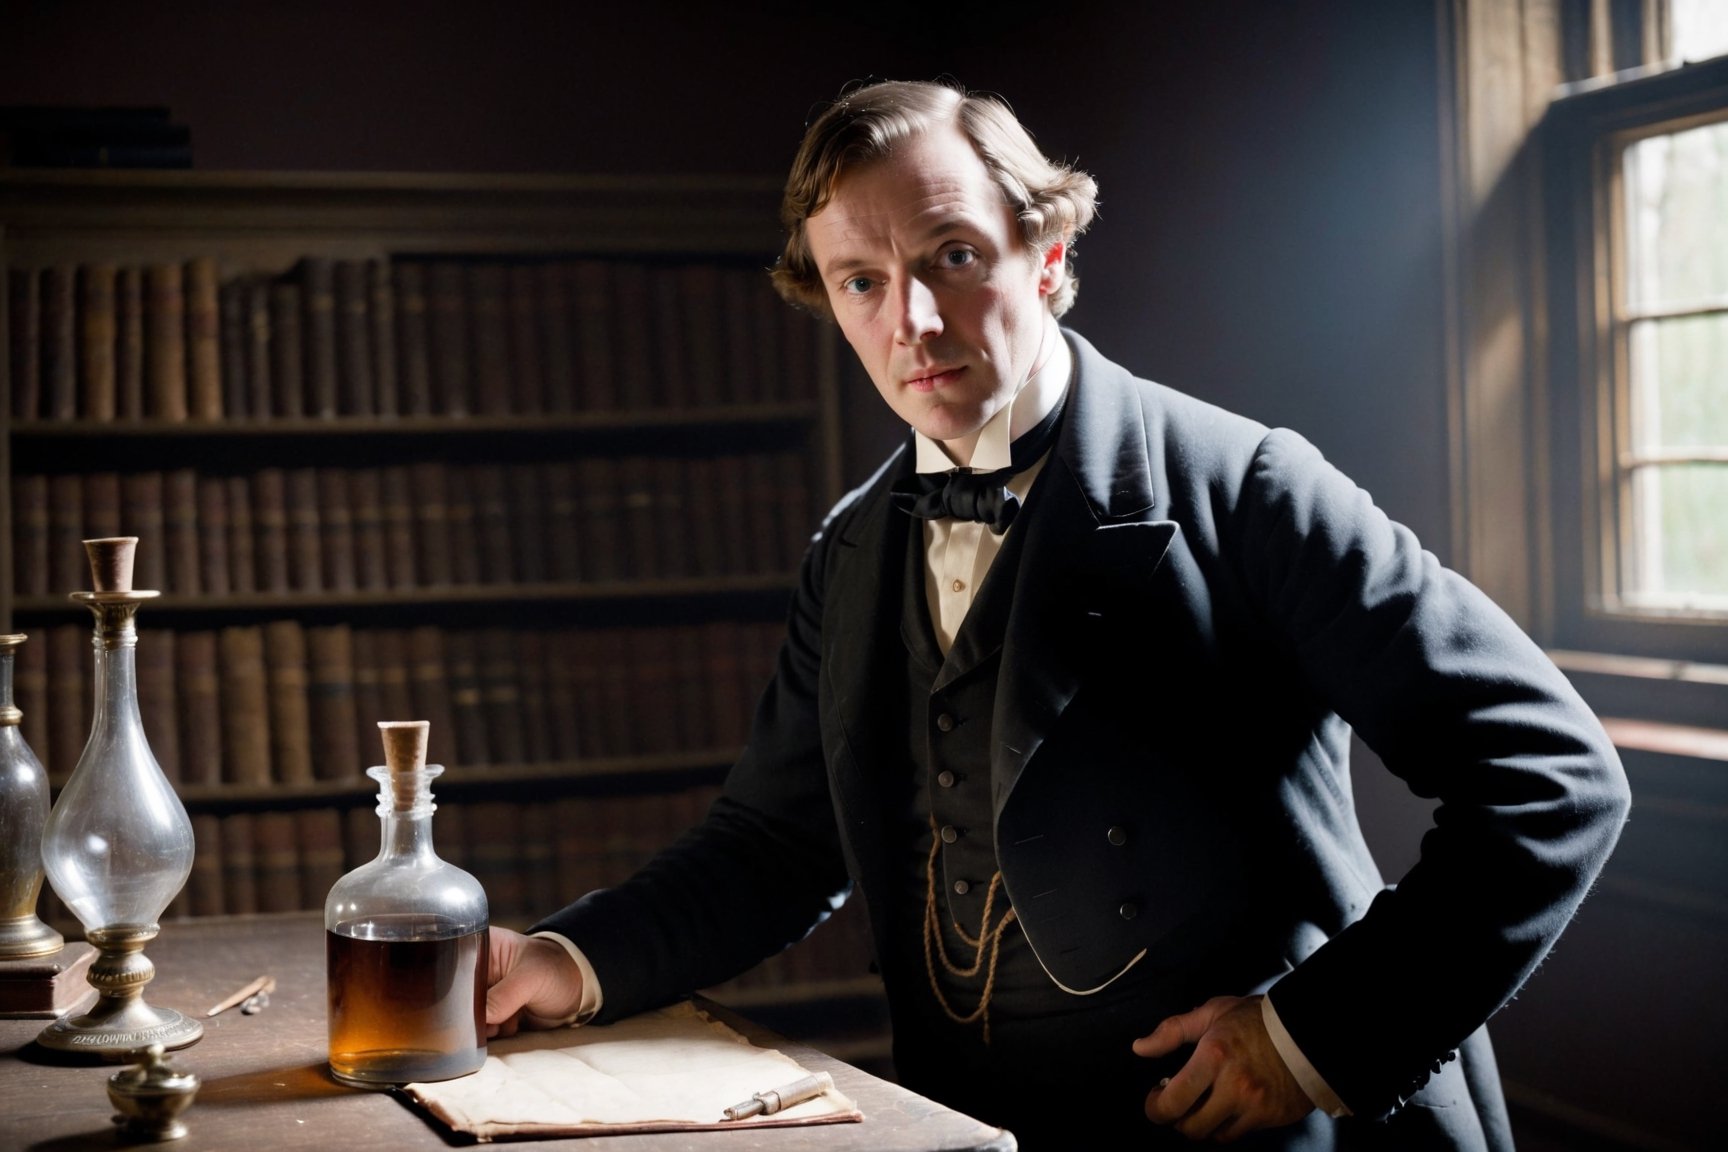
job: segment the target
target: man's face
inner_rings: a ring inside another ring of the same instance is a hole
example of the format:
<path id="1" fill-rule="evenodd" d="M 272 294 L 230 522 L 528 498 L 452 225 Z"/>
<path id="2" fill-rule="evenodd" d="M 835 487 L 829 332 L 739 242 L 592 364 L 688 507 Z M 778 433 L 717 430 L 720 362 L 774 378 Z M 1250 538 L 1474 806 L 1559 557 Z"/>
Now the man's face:
<path id="1" fill-rule="evenodd" d="M 885 400 L 900 418 L 927 436 L 946 443 L 957 462 L 968 462 L 980 428 L 1007 404 L 1035 366 L 1042 341 L 1058 338 L 1044 299 L 1062 276 L 1062 244 L 1036 255 L 1025 248 L 1017 220 L 970 143 L 956 126 L 941 124 L 898 146 L 891 155 L 844 174 L 828 204 L 805 222 L 810 249 L 839 326 Z"/>

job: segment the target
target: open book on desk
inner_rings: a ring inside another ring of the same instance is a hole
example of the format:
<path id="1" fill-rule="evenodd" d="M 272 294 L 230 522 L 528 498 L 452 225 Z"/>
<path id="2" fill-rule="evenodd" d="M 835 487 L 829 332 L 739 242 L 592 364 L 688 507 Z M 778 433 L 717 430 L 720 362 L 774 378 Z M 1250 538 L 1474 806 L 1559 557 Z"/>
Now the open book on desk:
<path id="1" fill-rule="evenodd" d="M 723 1111 L 762 1093 L 811 1075 L 811 1071 L 780 1051 L 761 1047 L 687 1001 L 607 1025 L 533 1032 L 490 1042 L 487 1061 L 477 1073 L 454 1080 L 406 1085 L 402 1090 L 452 1129 L 481 1141 L 505 1138 L 571 1136 L 848 1122 L 864 1119 L 854 1102 L 835 1090 L 772 1114 L 727 1121 Z"/>

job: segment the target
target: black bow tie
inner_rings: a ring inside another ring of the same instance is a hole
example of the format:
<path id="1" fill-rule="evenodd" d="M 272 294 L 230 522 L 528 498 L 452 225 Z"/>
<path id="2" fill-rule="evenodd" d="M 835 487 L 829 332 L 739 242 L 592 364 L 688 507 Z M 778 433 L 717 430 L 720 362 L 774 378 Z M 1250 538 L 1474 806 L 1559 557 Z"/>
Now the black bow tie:
<path id="1" fill-rule="evenodd" d="M 1039 423 L 1012 443 L 1010 466 L 982 474 L 965 468 L 942 472 L 917 473 L 897 483 L 889 496 L 894 505 L 920 519 L 952 518 L 987 523 L 995 535 L 1005 534 L 1020 510 L 1021 500 L 1006 487 L 1009 480 L 1044 456 L 1054 442 L 1065 403 L 1065 396 Z"/>

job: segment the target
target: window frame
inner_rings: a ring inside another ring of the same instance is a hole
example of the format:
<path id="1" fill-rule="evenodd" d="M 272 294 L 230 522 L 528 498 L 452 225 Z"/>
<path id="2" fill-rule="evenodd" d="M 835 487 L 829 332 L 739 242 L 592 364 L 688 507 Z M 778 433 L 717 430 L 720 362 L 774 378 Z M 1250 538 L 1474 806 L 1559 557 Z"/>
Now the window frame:
<path id="1" fill-rule="evenodd" d="M 1548 381 L 1551 473 L 1552 641 L 1560 648 L 1728 664 L 1728 616 L 1671 612 L 1626 604 L 1620 594 L 1629 509 L 1622 507 L 1620 461 L 1629 450 L 1630 324 L 1622 325 L 1625 309 L 1624 190 L 1620 162 L 1625 147 L 1635 140 L 1721 120 L 1728 115 L 1728 56 L 1576 85 L 1549 104 L 1543 126 L 1548 268 Z"/>

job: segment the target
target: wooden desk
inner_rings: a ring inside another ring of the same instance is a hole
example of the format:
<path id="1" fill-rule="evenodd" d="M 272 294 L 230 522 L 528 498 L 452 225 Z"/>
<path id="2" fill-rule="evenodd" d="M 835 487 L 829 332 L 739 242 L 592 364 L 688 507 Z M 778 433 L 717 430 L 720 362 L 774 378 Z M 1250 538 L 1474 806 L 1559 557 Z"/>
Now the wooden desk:
<path id="1" fill-rule="evenodd" d="M 409 1152 L 467 1144 L 397 1095 L 341 1087 L 328 1075 L 323 929 L 318 914 L 298 913 L 170 923 L 147 950 L 158 970 L 145 995 L 149 1002 L 197 1015 L 255 976 L 270 973 L 279 981 L 266 1010 L 249 1017 L 233 1009 L 207 1021 L 202 1041 L 174 1055 L 174 1067 L 198 1074 L 203 1084 L 187 1116 L 188 1138 L 158 1147 L 177 1152 L 288 1152 L 292 1150 Z M 586 1152 L 774 1152 L 811 1149 L 862 1152 L 1014 1152 L 1014 1137 L 810 1049 L 764 1033 L 752 1038 L 779 1048 L 813 1069 L 826 1069 L 866 1115 L 864 1123 L 732 1132 L 675 1133 L 520 1142 L 515 1147 Z M 105 1083 L 118 1065 L 63 1064 L 34 1044 L 42 1020 L 0 1020 L 0 1147 L 38 1152 L 117 1148 Z"/>

